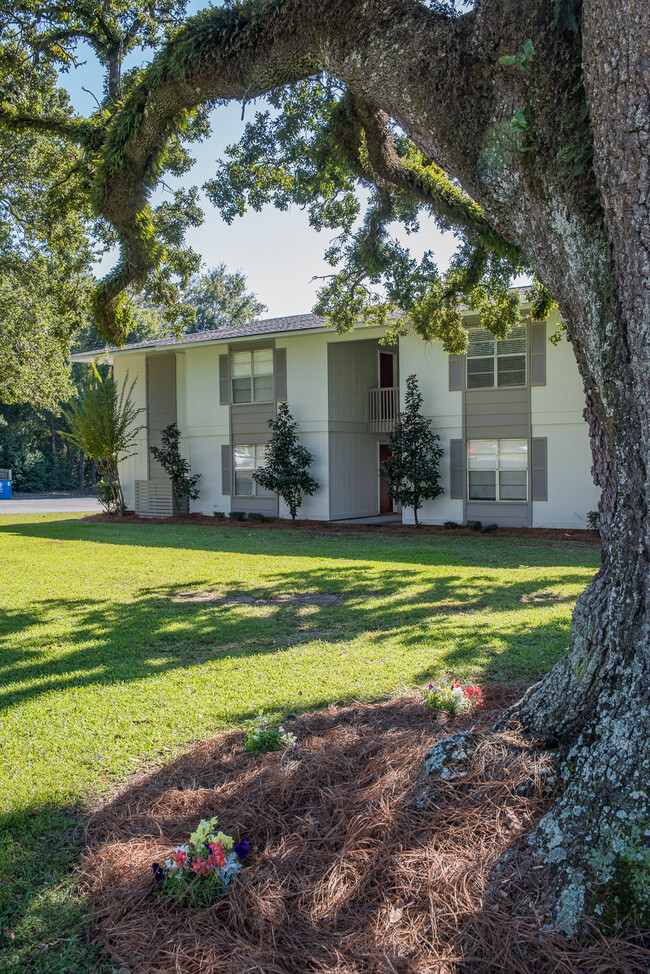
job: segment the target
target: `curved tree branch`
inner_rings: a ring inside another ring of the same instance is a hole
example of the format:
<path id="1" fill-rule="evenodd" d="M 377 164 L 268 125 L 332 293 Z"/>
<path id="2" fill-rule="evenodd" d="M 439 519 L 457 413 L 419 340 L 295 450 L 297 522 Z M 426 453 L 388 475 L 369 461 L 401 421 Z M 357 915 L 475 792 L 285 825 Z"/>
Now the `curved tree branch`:
<path id="1" fill-rule="evenodd" d="M 189 21 L 154 61 L 125 102 L 110 131 L 95 187 L 95 202 L 99 212 L 115 226 L 122 241 L 122 261 L 97 289 L 93 303 L 98 326 L 107 338 L 119 342 L 126 323 L 122 310 L 122 291 L 131 284 L 140 285 L 165 255 L 156 239 L 146 197 L 158 178 L 163 151 L 170 136 L 182 129 L 196 105 L 224 100 L 250 100 L 276 88 L 326 71 L 342 79 L 352 92 L 367 97 L 375 86 L 398 96 L 400 85 L 386 58 L 380 63 L 367 38 L 378 37 L 388 50 L 402 50 L 417 38 L 417 44 L 433 50 L 461 48 L 467 41 L 469 21 L 436 15 L 415 0 L 260 0 L 234 8 L 209 10 Z M 430 60 L 425 79 L 414 80 L 413 86 L 444 94 L 445 102 L 460 102 L 477 88 L 469 82 L 465 96 L 440 60 Z"/>

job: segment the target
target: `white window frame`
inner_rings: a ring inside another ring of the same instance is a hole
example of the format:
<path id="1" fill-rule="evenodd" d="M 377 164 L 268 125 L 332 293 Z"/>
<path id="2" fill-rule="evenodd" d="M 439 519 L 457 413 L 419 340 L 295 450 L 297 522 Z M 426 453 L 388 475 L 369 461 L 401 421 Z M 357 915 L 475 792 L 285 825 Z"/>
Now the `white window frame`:
<path id="1" fill-rule="evenodd" d="M 237 472 L 250 473 L 264 465 L 264 454 L 268 444 L 237 444 L 232 446 L 232 456 L 233 496 L 245 498 L 256 497 L 269 497 L 273 496 L 272 492 L 266 490 L 256 483 L 252 477 L 252 493 L 241 494 L 237 492 Z M 236 464 L 236 451 L 246 451 L 252 454 L 253 458 L 253 464 L 244 466 Z"/>
<path id="2" fill-rule="evenodd" d="M 231 352 L 231 396 L 233 405 L 244 405 L 258 403 L 275 402 L 275 382 L 274 351 L 272 347 L 263 347 L 265 348 L 235 350 Z M 271 393 L 270 398 L 258 398 L 255 394 L 255 378 L 271 376 Z M 249 380 L 249 399 L 238 400 L 235 393 L 235 381 Z M 270 351 L 270 371 L 260 372 L 255 372 L 255 358 L 263 354 L 267 355 Z M 249 356 L 249 371 L 240 375 L 234 375 L 236 364 L 237 356 Z"/>
<path id="3" fill-rule="evenodd" d="M 467 472 L 466 480 L 467 498 L 469 502 L 478 503 L 527 503 L 529 499 L 529 482 L 530 452 L 528 440 L 523 437 L 506 437 L 508 438 L 483 439 L 475 438 L 467 441 L 466 446 L 467 460 L 466 464 Z M 525 496 L 518 498 L 504 498 L 500 497 L 501 491 L 500 474 L 507 471 L 514 472 L 525 471 Z M 495 498 L 476 498 L 471 496 L 470 475 L 477 472 L 494 472 L 495 484 Z M 471 448 L 473 443 L 491 443 L 495 444 L 494 467 L 480 466 L 471 467 Z M 526 466 L 502 466 L 502 458 L 505 451 L 505 444 L 525 444 Z"/>
<path id="4" fill-rule="evenodd" d="M 468 345 L 466 357 L 466 386 L 467 390 L 525 388 L 528 380 L 528 330 L 526 325 L 522 324 L 512 329 L 506 339 L 498 340 L 489 331 L 479 326 L 468 328 Z M 523 356 L 524 364 L 524 382 L 516 385 L 499 383 L 499 360 Z M 469 361 L 475 362 L 480 361 L 490 361 L 492 366 L 492 385 L 470 385 Z M 470 352 L 473 332 L 476 337 L 478 332 L 482 333 L 480 338 L 481 342 L 491 342 L 492 346 L 491 354 L 472 356 Z M 512 340 L 518 340 L 523 338 L 525 345 L 523 353 L 519 351 L 511 352 L 507 351 L 507 343 Z M 523 335 L 516 334 L 519 330 L 523 331 Z"/>

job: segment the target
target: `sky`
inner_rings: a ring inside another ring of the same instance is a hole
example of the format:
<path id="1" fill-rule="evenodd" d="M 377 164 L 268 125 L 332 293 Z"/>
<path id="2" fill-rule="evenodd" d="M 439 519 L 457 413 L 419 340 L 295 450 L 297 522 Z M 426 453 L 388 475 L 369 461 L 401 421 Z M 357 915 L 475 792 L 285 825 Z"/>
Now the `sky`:
<path id="1" fill-rule="evenodd" d="M 223 222 L 211 203 L 202 195 L 205 218 L 203 225 L 189 230 L 186 237 L 188 244 L 201 255 L 207 269 L 224 262 L 230 271 L 240 270 L 247 276 L 249 289 L 267 306 L 269 318 L 311 312 L 323 282 L 313 279 L 332 272 L 322 257 L 333 235 L 331 230 L 317 232 L 309 225 L 307 212 L 295 206 L 284 213 L 269 205 L 259 213 L 248 212 L 229 226 Z M 204 142 L 189 147 L 196 160 L 193 170 L 182 178 L 185 185 L 201 185 L 215 174 L 216 163 L 226 146 L 239 140 L 246 122 L 253 120 L 255 113 L 266 108 L 264 99 L 247 105 L 243 122 L 241 105 L 236 103 L 216 108 L 211 117 L 213 135 Z M 90 48 L 80 47 L 78 55 L 83 65 L 60 78 L 61 82 L 70 93 L 74 107 L 80 114 L 89 115 L 96 107 L 95 97 L 100 100 L 104 76 Z M 419 233 L 407 236 L 403 230 L 395 235 L 419 258 L 426 249 L 434 252 L 440 270 L 445 270 L 455 249 L 455 239 L 451 233 L 440 233 L 431 217 L 423 216 Z M 107 255 L 97 268 L 98 276 L 108 271 L 114 262 L 114 255 Z M 127 66 L 146 63 L 147 57 L 141 54 L 130 58 Z M 190 2 L 189 14 L 203 7 L 205 3 Z M 173 188 L 178 182 L 166 177 Z"/>

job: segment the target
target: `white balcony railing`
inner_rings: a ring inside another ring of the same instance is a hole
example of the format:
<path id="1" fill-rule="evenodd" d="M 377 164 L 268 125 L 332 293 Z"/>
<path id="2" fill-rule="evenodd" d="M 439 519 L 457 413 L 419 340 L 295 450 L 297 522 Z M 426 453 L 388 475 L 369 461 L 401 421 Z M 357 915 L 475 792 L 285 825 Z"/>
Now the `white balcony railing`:
<path id="1" fill-rule="evenodd" d="M 399 412 L 399 389 L 395 387 L 368 389 L 368 432 L 391 432 L 394 428 Z"/>

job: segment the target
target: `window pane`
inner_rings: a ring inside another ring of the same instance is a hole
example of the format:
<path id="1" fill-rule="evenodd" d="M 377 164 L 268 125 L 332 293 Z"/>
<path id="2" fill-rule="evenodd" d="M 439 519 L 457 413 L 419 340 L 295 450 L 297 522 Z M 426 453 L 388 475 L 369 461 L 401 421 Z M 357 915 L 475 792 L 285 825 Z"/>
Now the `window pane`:
<path id="1" fill-rule="evenodd" d="M 506 357 L 499 357 L 497 361 L 498 377 L 498 387 L 505 387 L 524 386 L 526 383 L 526 362 L 525 355 L 515 355 Z"/>
<path id="2" fill-rule="evenodd" d="M 490 388 L 494 387 L 494 358 L 483 358 L 471 359 L 467 358 L 467 387 L 471 389 L 480 388 Z"/>
<path id="3" fill-rule="evenodd" d="M 233 394 L 233 403 L 251 403 L 251 378 L 238 378 L 232 380 Z"/>
<path id="4" fill-rule="evenodd" d="M 262 349 L 254 351 L 253 356 L 253 375 L 273 375 L 273 349 Z"/>
<path id="5" fill-rule="evenodd" d="M 251 376 L 251 352 L 247 351 L 239 351 L 232 354 L 232 375 L 233 377 Z"/>
<path id="6" fill-rule="evenodd" d="M 273 375 L 257 376 L 253 379 L 254 393 L 254 402 L 271 402 L 274 397 L 274 382 Z"/>
<path id="7" fill-rule="evenodd" d="M 255 448 L 255 454 L 256 466 L 260 466 L 264 465 L 265 457 L 266 445 L 257 445 Z"/>
<path id="8" fill-rule="evenodd" d="M 253 491 L 254 485 L 251 472 L 239 471 L 235 471 L 235 494 L 238 496 L 253 496 L 254 490 Z"/>
<path id="9" fill-rule="evenodd" d="M 499 496 L 500 500 L 521 500 L 525 501 L 527 498 L 527 471 L 523 470 L 508 470 L 499 472 Z"/>
<path id="10" fill-rule="evenodd" d="M 255 464 L 255 457 L 254 452 L 255 448 L 250 446 L 234 446 L 233 449 L 234 467 L 237 469 L 253 469 Z"/>
<path id="11" fill-rule="evenodd" d="M 470 440 L 468 443 L 468 469 L 493 470 L 497 467 L 497 440 Z"/>
<path id="12" fill-rule="evenodd" d="M 507 355 L 520 353 L 525 355 L 526 349 L 526 326 L 517 326 L 511 330 L 506 338 L 498 341 L 496 346 L 497 356 Z"/>
<path id="13" fill-rule="evenodd" d="M 494 356 L 495 337 L 485 329 L 479 328 L 475 328 L 468 331 L 468 341 L 467 356 L 471 358 L 485 356 Z"/>
<path id="14" fill-rule="evenodd" d="M 469 471 L 469 499 L 474 500 L 496 500 L 496 471 Z"/>
<path id="15" fill-rule="evenodd" d="M 528 465 L 527 448 L 527 441 L 523 439 L 503 439 L 499 441 L 499 468 L 513 470 L 527 470 Z"/>

